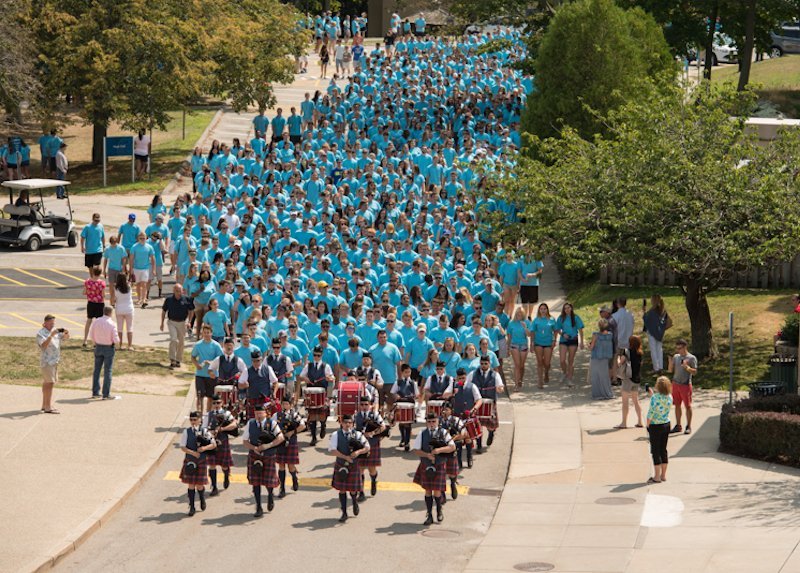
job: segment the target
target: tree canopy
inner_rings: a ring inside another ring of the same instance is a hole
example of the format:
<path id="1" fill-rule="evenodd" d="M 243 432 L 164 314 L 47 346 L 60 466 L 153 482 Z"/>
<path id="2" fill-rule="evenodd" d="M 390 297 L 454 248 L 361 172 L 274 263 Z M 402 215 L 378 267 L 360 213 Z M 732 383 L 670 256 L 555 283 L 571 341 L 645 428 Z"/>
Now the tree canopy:
<path id="1" fill-rule="evenodd" d="M 638 8 L 627 10 L 617 7 L 612 0 L 581 0 L 561 6 L 550 22 L 539 45 L 534 66 L 536 71 L 534 92 L 530 95 L 522 124 L 523 130 L 541 137 L 555 136 L 566 125 L 588 138 L 604 129 L 600 118 L 631 99 L 642 95 L 648 79 L 665 77 L 671 80 L 675 75 L 675 65 L 660 27 L 653 18 Z"/>
<path id="2" fill-rule="evenodd" d="M 730 88 L 711 89 L 704 84 L 688 97 L 682 88 L 651 90 L 648 98 L 626 102 L 620 109 L 601 118 L 608 133 L 589 142 L 572 129 L 565 130 L 560 139 L 535 140 L 537 159 L 521 158 L 515 179 L 493 186 L 495 194 L 520 206 L 520 225 L 495 226 L 497 239 L 539 253 L 553 253 L 567 270 L 592 274 L 604 264 L 622 265 L 634 272 L 656 267 L 674 272 L 681 280 L 692 328 L 692 350 L 701 358 L 715 352 L 706 294 L 722 285 L 734 272 L 794 257 L 800 234 L 800 183 L 795 161 L 800 151 L 800 135 L 796 130 L 784 132 L 770 146 L 760 146 L 739 114 L 754 102 L 751 92 L 737 93 Z"/>

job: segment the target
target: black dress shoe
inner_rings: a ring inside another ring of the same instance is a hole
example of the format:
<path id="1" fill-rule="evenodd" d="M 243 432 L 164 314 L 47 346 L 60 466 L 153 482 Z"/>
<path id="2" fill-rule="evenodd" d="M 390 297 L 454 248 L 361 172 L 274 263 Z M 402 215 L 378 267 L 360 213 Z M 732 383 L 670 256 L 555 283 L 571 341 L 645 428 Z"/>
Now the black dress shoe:
<path id="1" fill-rule="evenodd" d="M 445 495 L 444 491 L 440 497 L 440 501 L 441 505 L 445 505 L 447 501 L 446 498 L 446 493 Z"/>
<path id="2" fill-rule="evenodd" d="M 270 513 L 274 508 L 274 499 L 270 498 L 268 498 L 267 505 L 267 509 Z"/>
<path id="3" fill-rule="evenodd" d="M 317 438 L 315 437 L 313 437 L 310 443 L 310 446 L 314 447 L 317 443 Z"/>
<path id="4" fill-rule="evenodd" d="M 360 510 L 359 504 L 357 499 L 353 499 L 353 512 L 355 516 L 359 516 Z"/>
<path id="5" fill-rule="evenodd" d="M 213 487 L 210 493 L 209 492 L 209 497 L 214 497 L 219 495 L 219 492 L 217 487 Z"/>
<path id="6" fill-rule="evenodd" d="M 193 506 L 191 506 L 188 513 L 188 516 L 194 516 L 196 512 L 195 507 Z"/>
<path id="7" fill-rule="evenodd" d="M 494 431 L 490 432 L 489 433 L 487 441 L 487 446 L 491 446 L 493 442 L 494 438 Z"/>
<path id="8" fill-rule="evenodd" d="M 263 516 L 263 512 L 264 514 L 262 507 L 259 505 L 256 510 L 254 517 L 258 518 Z"/>
<path id="9" fill-rule="evenodd" d="M 406 452 L 410 451 L 410 447 L 409 444 L 405 444 L 404 449 L 405 453 Z"/>
<path id="10" fill-rule="evenodd" d="M 292 477 L 292 490 L 294 491 L 298 491 L 299 487 L 298 479 L 295 474 Z"/>
<path id="11" fill-rule="evenodd" d="M 200 501 L 200 506 L 202 511 L 205 511 L 207 506 L 204 498 L 201 498 Z"/>
<path id="12" fill-rule="evenodd" d="M 358 498 L 357 498 L 359 502 L 362 502 L 366 500 L 365 492 L 363 490 L 359 492 Z"/>
<path id="13" fill-rule="evenodd" d="M 278 496 L 279 499 L 283 499 L 285 497 L 286 493 L 285 489 L 283 488 L 282 487 L 279 491 Z"/>
<path id="14" fill-rule="evenodd" d="M 320 434 L 320 438 L 324 438 L 326 433 L 326 428 L 324 424 L 322 426 L 321 424 Z"/>
<path id="15" fill-rule="evenodd" d="M 375 496 L 377 492 L 377 480 L 373 480 L 371 484 L 371 496 Z"/>
<path id="16" fill-rule="evenodd" d="M 345 512 L 344 511 L 338 521 L 341 523 L 343 523 L 347 521 L 348 517 L 347 513 Z"/>
<path id="17" fill-rule="evenodd" d="M 457 485 L 456 482 L 451 482 L 451 496 L 453 500 L 457 499 L 458 495 Z"/>
<path id="18" fill-rule="evenodd" d="M 433 517 L 431 513 L 427 513 L 427 516 L 425 521 L 424 524 L 426 526 L 433 524 Z"/>
<path id="19" fill-rule="evenodd" d="M 440 506 L 440 508 L 437 508 L 437 520 L 438 522 L 442 522 L 444 518 L 443 513 L 443 511 Z"/>
<path id="20" fill-rule="evenodd" d="M 224 474 L 224 478 L 223 485 L 224 489 L 228 489 L 230 484 L 230 472 L 225 472 Z"/>
<path id="21" fill-rule="evenodd" d="M 472 468 L 473 466 L 473 461 L 470 457 L 467 462 L 468 468 Z"/>

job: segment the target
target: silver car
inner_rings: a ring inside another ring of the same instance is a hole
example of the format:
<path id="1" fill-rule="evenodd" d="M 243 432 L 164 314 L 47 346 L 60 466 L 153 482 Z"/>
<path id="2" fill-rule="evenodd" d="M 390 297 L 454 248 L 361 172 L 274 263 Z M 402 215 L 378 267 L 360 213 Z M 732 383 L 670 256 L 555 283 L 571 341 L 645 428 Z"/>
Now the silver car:
<path id="1" fill-rule="evenodd" d="M 769 50 L 770 57 L 779 57 L 785 54 L 795 54 L 800 53 L 800 22 L 784 22 L 778 30 L 771 32 L 771 39 L 772 43 Z"/>

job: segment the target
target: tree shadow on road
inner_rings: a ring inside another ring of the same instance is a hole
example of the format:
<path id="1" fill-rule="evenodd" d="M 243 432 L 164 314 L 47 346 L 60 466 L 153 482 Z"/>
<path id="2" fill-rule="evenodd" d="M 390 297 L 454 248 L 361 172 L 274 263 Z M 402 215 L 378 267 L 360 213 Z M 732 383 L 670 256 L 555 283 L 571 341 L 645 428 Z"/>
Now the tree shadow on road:
<path id="1" fill-rule="evenodd" d="M 375 533 L 391 536 L 404 535 L 414 535 L 426 529 L 428 527 L 418 523 L 406 523 L 396 522 L 388 526 L 376 528 Z"/>
<path id="2" fill-rule="evenodd" d="M 338 518 L 321 518 L 305 522 L 291 524 L 293 528 L 303 529 L 307 529 L 311 531 L 314 531 L 333 528 L 340 525 Z M 338 500 L 337 502 L 337 508 L 338 506 Z"/>

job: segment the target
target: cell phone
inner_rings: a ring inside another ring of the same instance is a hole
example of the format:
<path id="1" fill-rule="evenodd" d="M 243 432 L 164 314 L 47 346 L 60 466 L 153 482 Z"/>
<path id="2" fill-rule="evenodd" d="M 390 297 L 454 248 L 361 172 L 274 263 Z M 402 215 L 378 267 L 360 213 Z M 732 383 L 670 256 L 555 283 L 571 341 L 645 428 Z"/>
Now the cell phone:
<path id="1" fill-rule="evenodd" d="M 649 392 L 650 388 L 650 384 L 649 383 L 645 383 L 644 388 L 645 393 Z"/>
<path id="2" fill-rule="evenodd" d="M 643 298 L 643 308 L 646 308 L 647 306 L 647 299 L 645 298 Z"/>
<path id="3" fill-rule="evenodd" d="M 64 333 L 66 329 L 64 328 L 59 328 L 58 327 L 57 332 L 62 333 Z"/>

